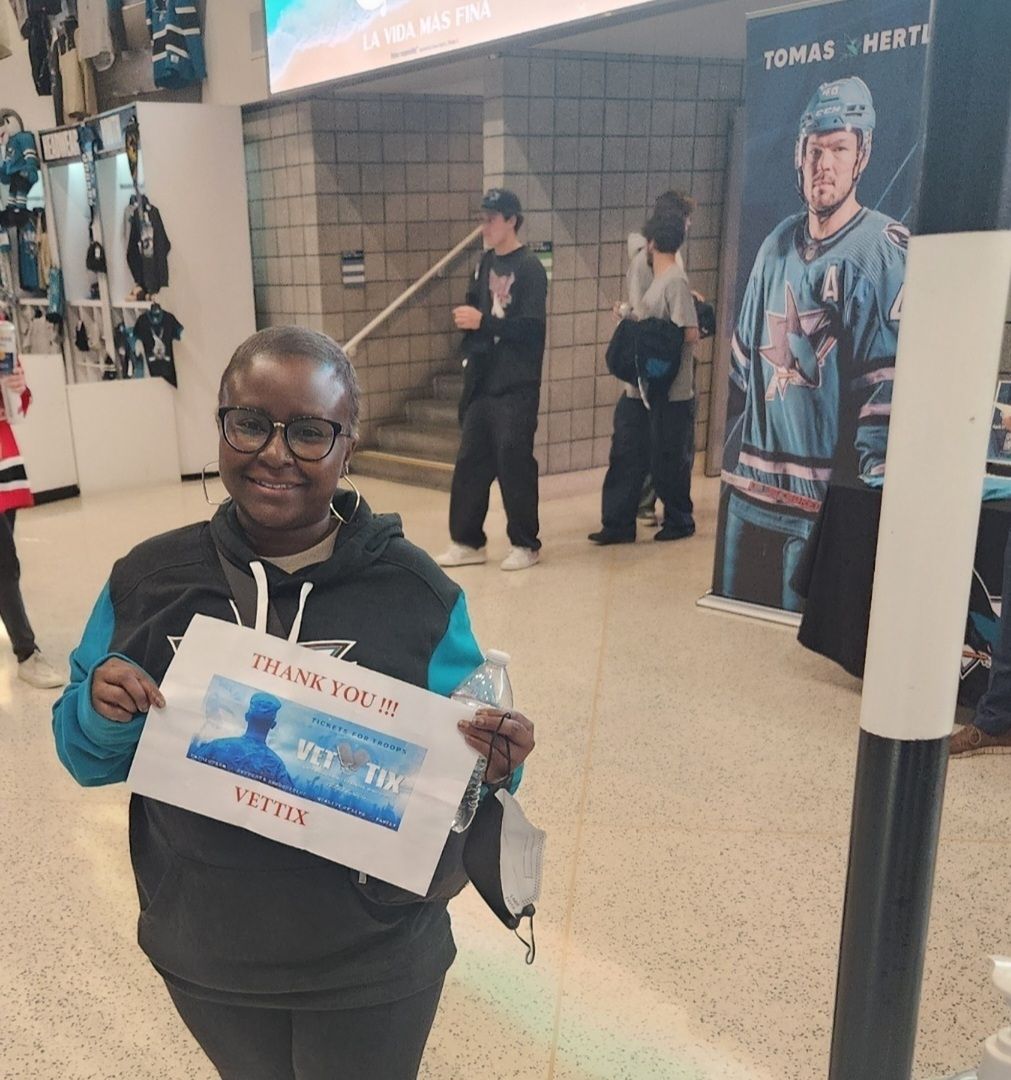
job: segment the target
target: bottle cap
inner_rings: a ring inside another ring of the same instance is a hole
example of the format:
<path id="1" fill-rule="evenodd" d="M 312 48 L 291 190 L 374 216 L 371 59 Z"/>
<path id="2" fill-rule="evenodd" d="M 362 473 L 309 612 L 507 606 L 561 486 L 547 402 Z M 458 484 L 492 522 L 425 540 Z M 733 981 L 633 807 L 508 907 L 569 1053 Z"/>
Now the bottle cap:
<path id="1" fill-rule="evenodd" d="M 510 654 L 500 650 L 488 650 L 486 653 L 486 659 L 495 663 L 505 666 L 509 664 L 511 659 Z"/>

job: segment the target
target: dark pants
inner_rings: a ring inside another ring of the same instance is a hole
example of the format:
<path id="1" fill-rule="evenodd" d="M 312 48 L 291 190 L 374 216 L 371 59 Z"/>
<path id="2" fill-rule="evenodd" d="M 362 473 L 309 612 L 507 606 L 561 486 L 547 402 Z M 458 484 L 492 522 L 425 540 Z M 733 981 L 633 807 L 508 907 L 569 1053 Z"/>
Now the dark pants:
<path id="1" fill-rule="evenodd" d="M 616 405 L 608 471 L 605 477 L 602 495 L 602 523 L 605 530 L 627 537 L 634 537 L 636 516 L 645 476 L 651 475 L 657 496 L 664 505 L 664 524 L 674 527 L 691 527 L 694 523 L 690 489 L 694 450 L 694 400 L 660 403 L 649 409 L 639 400 L 624 395 Z"/>
<path id="2" fill-rule="evenodd" d="M 718 590 L 725 596 L 794 612 L 803 612 L 804 599 L 794 586 L 793 582 L 814 527 L 815 519 L 780 511 L 774 506 L 760 506 L 731 491 L 727 501 L 723 540 L 722 575 Z M 761 575 L 756 578 L 755 567 L 761 567 Z"/>
<path id="3" fill-rule="evenodd" d="M 441 982 L 405 1000 L 383 1005 L 342 1010 L 291 1010 L 210 1003 L 168 987 L 170 996 L 183 1021 L 224 1080 L 416 1080 L 424 1048 L 435 1017 L 443 986 Z"/>
<path id="4" fill-rule="evenodd" d="M 1000 736 L 1011 730 L 1011 534 L 1009 534 L 1004 556 L 1001 617 L 999 637 L 992 651 L 991 670 L 987 690 L 978 702 L 973 723 L 990 736 Z"/>
<path id="5" fill-rule="evenodd" d="M 22 662 L 32 656 L 36 649 L 35 637 L 26 613 L 20 588 L 20 567 L 14 539 L 15 510 L 0 513 L 0 616 L 11 642 L 17 661 Z"/>
<path id="6" fill-rule="evenodd" d="M 540 549 L 538 510 L 538 465 L 533 453 L 539 398 L 538 389 L 515 391 L 495 397 L 480 396 L 469 403 L 463 417 L 461 444 L 457 456 L 451 491 L 450 514 L 450 532 L 453 542 L 479 549 L 487 543 L 484 527 L 492 481 L 498 480 L 507 519 L 508 536 L 512 546 L 536 550 Z"/>

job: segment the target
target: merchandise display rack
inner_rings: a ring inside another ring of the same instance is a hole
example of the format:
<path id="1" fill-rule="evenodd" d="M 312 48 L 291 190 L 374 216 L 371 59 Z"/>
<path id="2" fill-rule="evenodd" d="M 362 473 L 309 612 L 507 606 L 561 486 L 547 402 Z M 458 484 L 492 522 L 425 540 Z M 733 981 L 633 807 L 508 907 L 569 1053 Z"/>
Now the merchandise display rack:
<path id="1" fill-rule="evenodd" d="M 39 147 L 48 208 L 49 233 L 63 271 L 66 312 L 64 353 L 70 421 L 82 492 L 122 489 L 197 475 L 216 455 L 217 438 L 212 421 L 220 375 L 236 345 L 256 329 L 241 115 L 238 107 L 154 102 L 141 102 L 103 113 L 87 121 L 102 138 L 95 156 L 95 204 L 93 218 L 76 124 L 39 132 Z M 145 377 L 126 377 L 116 358 L 115 329 L 120 322 L 129 328 L 156 302 L 185 328 L 173 351 L 179 388 L 142 370 Z M 128 264 L 127 208 L 136 190 L 159 209 L 171 244 L 168 284 L 151 299 L 131 298 L 135 283 Z M 136 185 L 130 169 L 124 134 L 133 122 L 139 132 Z M 93 239 L 104 247 L 105 271 L 88 271 L 86 254 Z M 90 349 L 86 352 L 77 346 L 77 327 L 84 324 Z"/>
<path id="2" fill-rule="evenodd" d="M 37 351 L 38 343 L 29 332 L 36 315 L 45 313 L 49 301 L 45 294 L 28 295 L 22 287 L 19 260 L 19 235 L 17 227 L 0 226 L 6 232 L 9 246 L 0 253 L 0 309 L 14 326 L 18 351 L 28 384 L 33 393 L 33 402 L 26 416 L 17 421 L 16 435 L 21 453 L 28 464 L 33 493 L 38 501 L 76 494 L 78 490 L 76 465 L 65 386 L 64 362 L 56 338 L 45 352 Z M 44 209 L 51 228 L 51 212 L 46 199 L 44 178 L 40 178 L 27 194 L 27 208 L 31 211 Z M 12 129 L 12 119 L 18 131 L 25 131 L 23 120 L 15 109 L 0 109 L 0 122 Z M 54 238 L 50 232 L 48 242 L 52 265 L 59 266 Z"/>

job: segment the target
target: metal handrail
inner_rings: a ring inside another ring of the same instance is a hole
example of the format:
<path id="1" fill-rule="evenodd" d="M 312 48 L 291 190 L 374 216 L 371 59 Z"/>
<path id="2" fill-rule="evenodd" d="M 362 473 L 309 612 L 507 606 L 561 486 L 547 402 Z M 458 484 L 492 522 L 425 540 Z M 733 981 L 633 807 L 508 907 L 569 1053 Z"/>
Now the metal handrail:
<path id="1" fill-rule="evenodd" d="M 442 271 L 447 265 L 453 261 L 481 235 L 481 226 L 477 226 L 474 230 L 395 299 L 351 338 L 344 346 L 344 350 L 352 359 L 359 344 L 401 307 L 430 280 Z"/>

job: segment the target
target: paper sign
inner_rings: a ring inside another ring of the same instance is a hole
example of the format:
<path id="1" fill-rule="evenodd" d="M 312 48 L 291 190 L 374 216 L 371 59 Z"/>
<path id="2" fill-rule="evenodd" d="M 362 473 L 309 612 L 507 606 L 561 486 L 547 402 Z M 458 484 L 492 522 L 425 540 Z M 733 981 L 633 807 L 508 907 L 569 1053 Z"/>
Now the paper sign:
<path id="1" fill-rule="evenodd" d="M 115 149 L 123 143 L 123 133 L 121 119 L 119 112 L 102 117 L 99 122 L 99 130 L 103 148 L 107 151 Z"/>
<path id="2" fill-rule="evenodd" d="M 343 251 L 341 255 L 342 284 L 346 286 L 353 285 L 365 285 L 365 263 L 363 250 Z"/>
<path id="3" fill-rule="evenodd" d="M 47 132 L 41 135 L 43 158 L 46 162 L 58 161 L 69 158 L 79 158 L 81 153 L 76 126 L 71 126 Z"/>
<path id="4" fill-rule="evenodd" d="M 456 723 L 471 712 L 468 706 L 352 664 L 257 631 L 195 615 L 161 684 L 167 707 L 150 712 L 126 783 L 135 792 L 232 824 L 319 855 L 420 894 L 426 893 L 477 756 L 466 746 Z"/>

